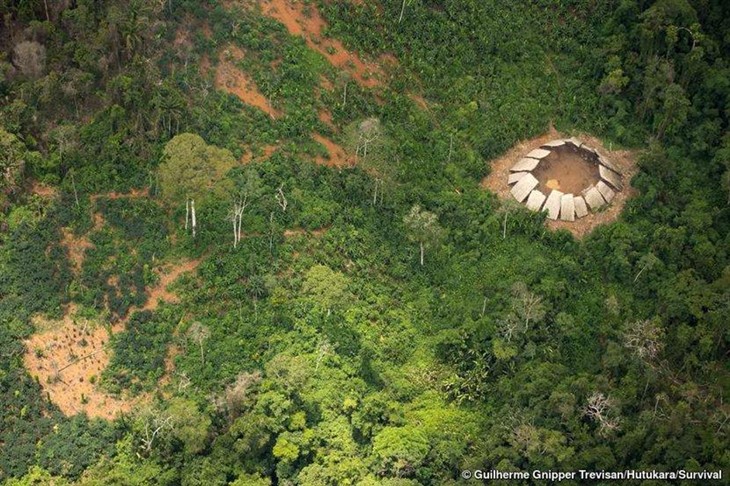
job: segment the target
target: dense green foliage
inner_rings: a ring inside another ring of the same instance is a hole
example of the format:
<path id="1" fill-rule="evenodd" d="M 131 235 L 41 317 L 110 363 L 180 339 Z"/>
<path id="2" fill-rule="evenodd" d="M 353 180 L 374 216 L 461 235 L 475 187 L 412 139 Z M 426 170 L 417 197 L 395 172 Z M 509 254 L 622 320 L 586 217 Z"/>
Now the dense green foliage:
<path id="1" fill-rule="evenodd" d="M 0 168 L 7 176 L 0 182 L 0 480 L 8 484 L 357 485 L 456 484 L 462 469 L 534 470 L 730 469 L 728 341 L 730 337 L 730 11 L 726 3 L 698 0 L 440 1 L 304 2 L 327 18 L 329 34 L 371 59 L 390 53 L 397 59 L 379 88 L 364 89 L 247 2 L 106 0 L 58 2 L 0 0 Z M 599 227 L 582 240 L 546 229 L 542 215 L 512 209 L 503 234 L 503 204 L 478 185 L 493 159 L 520 140 L 544 132 L 551 123 L 565 131 L 584 131 L 641 152 L 635 190 L 619 220 Z M 143 395 L 143 404 L 113 422 L 61 414 L 23 367 L 24 339 L 33 333 L 32 315 L 60 316 L 68 302 L 111 324 L 125 319 L 125 329 L 109 339 L 112 358 L 98 385 L 116 396 Z M 212 86 L 218 54 L 232 44 L 246 54 L 237 62 L 282 115 L 275 118 Z M 363 129 L 378 140 L 357 168 L 333 169 L 311 163 L 324 150 L 310 136 L 318 132 L 358 151 Z M 198 269 L 175 282 L 178 301 L 140 312 L 161 268 L 182 259 L 200 259 Z M 272 143 L 279 149 L 265 161 L 227 170 L 244 153 L 260 154 Z M 185 231 L 185 198 L 197 197 L 198 233 Z M 89 241 L 78 270 L 63 240 L 70 237 Z M 234 247 L 232 214 L 242 206 L 242 240 Z M 53 185 L 55 198 L 32 193 L 32 181 Z M 429 109 L 421 109 L 408 95 L 424 96 Z M 332 115 L 332 127 L 316 116 L 323 108 Z M 169 358 L 176 371 L 161 382 Z"/>

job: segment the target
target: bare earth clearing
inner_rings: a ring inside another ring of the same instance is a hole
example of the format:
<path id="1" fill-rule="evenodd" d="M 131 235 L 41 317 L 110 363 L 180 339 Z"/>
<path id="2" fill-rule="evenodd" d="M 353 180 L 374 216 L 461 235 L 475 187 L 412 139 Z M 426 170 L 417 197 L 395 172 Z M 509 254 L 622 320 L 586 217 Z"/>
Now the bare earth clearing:
<path id="1" fill-rule="evenodd" d="M 125 330 L 126 318 L 111 326 L 100 320 L 89 320 L 78 315 L 76 306 L 72 304 L 64 308 L 64 316 L 57 320 L 37 316 L 32 320 L 38 332 L 26 340 L 25 365 L 31 375 L 36 377 L 52 402 L 56 404 L 64 414 L 69 415 L 85 412 L 91 417 L 111 419 L 121 412 L 127 412 L 135 405 L 148 399 L 144 395 L 131 399 L 112 396 L 99 388 L 97 380 L 110 361 L 109 340 L 112 334 Z M 155 310 L 161 302 L 177 303 L 178 297 L 167 288 L 182 274 L 194 271 L 201 260 L 188 260 L 172 264 L 168 264 L 158 269 L 159 282 L 147 290 L 147 300 L 142 307 L 129 309 L 127 318 L 137 310 Z M 74 273 L 78 275 L 82 267 L 86 249 L 94 247 L 86 235 L 76 236 L 65 227 L 62 231 L 62 244 L 67 249 Z M 113 199 L 145 197 L 149 195 L 147 190 L 134 190 L 129 193 L 107 193 L 90 196 L 93 202 L 102 197 Z M 166 362 L 166 374 L 173 371 L 172 351 Z M 94 213 L 95 226 L 104 224 L 100 214 Z M 160 382 L 170 381 L 167 375 Z"/>
<path id="2" fill-rule="evenodd" d="M 66 415 L 73 415 L 84 412 L 91 417 L 110 419 L 148 401 L 150 397 L 144 394 L 133 398 L 113 396 L 98 387 L 98 380 L 110 361 L 109 341 L 112 335 L 124 330 L 129 316 L 136 311 L 145 310 L 154 311 L 162 303 L 178 303 L 178 296 L 167 288 L 183 274 L 193 272 L 202 260 L 184 260 L 176 263 L 169 263 L 155 270 L 159 276 L 157 284 L 147 290 L 147 299 L 144 305 L 129 310 L 126 318 L 112 325 L 99 320 L 90 320 L 81 316 L 75 303 L 66 307 L 62 319 L 48 319 L 42 316 L 36 316 L 32 319 L 37 332 L 25 341 L 24 363 L 30 375 L 36 377 L 49 398 Z M 66 246 L 75 272 L 81 271 L 85 250 L 93 246 L 86 236 L 75 237 L 69 229 L 64 229 L 62 242 Z M 169 348 L 165 363 L 165 373 L 160 380 L 160 386 L 171 384 L 174 367 L 174 358 L 181 351 L 174 345 Z M 295 228 L 284 231 L 284 236 L 288 238 L 304 236 L 322 236 L 328 228 L 309 231 Z M 126 197 L 144 197 L 148 195 L 147 190 L 137 190 L 126 194 L 112 193 L 93 195 L 92 200 L 104 197 L 115 199 Z M 276 147 L 265 150 L 267 157 Z"/>
<path id="3" fill-rule="evenodd" d="M 539 181 L 537 188 L 545 194 L 549 194 L 552 189 L 557 189 L 564 193 L 580 194 L 582 190 L 597 182 L 600 178 L 597 164 L 588 163 L 577 152 L 561 147 L 552 149 L 550 154 L 542 160 L 539 166 L 531 172 Z"/>
<path id="4" fill-rule="evenodd" d="M 344 148 L 335 143 L 331 140 L 317 133 L 312 134 L 313 139 L 322 145 L 328 150 L 329 158 L 318 157 L 314 160 L 319 164 L 335 167 L 345 167 L 354 165 L 355 160 L 353 156 L 348 155 Z"/>
<path id="5" fill-rule="evenodd" d="M 235 66 L 235 62 L 243 58 L 244 54 L 242 50 L 234 46 L 229 46 L 220 53 L 218 65 L 216 69 L 215 83 L 215 87 L 220 90 L 233 94 L 246 104 L 260 109 L 274 118 L 281 116 L 281 112 L 273 108 L 266 97 L 260 92 L 255 84 L 248 75 Z"/>
<path id="6" fill-rule="evenodd" d="M 121 412 L 128 412 L 135 405 L 145 401 L 147 397 L 143 395 L 131 399 L 114 397 L 99 388 L 96 382 L 111 360 L 108 346 L 111 335 L 125 329 L 126 318 L 112 326 L 80 317 L 75 306 L 70 304 L 65 310 L 64 317 L 59 320 L 50 320 L 36 315 L 33 322 L 38 332 L 26 341 L 25 365 L 31 375 L 36 377 L 52 402 L 58 406 L 64 414 L 69 415 L 85 412 L 91 417 L 111 419 Z M 194 270 L 200 262 L 194 259 L 169 266 L 161 273 L 158 285 L 148 290 L 148 299 L 142 307 L 130 309 L 128 316 L 139 310 L 155 310 L 161 302 L 177 302 L 177 296 L 166 288 L 182 274 Z M 172 360 L 168 361 L 166 373 L 173 372 Z"/>

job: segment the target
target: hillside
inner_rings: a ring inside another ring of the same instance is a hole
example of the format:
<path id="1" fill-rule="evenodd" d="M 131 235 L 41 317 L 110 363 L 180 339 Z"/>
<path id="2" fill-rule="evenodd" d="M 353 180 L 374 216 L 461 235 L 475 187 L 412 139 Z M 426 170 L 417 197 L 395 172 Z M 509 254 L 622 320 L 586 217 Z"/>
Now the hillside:
<path id="1" fill-rule="evenodd" d="M 408 0 L 159 0 L 0 0 L 0 384 L 0 483 L 10 485 L 446 485 L 477 481 L 476 471 L 722 471 L 730 475 L 730 346 L 730 4 L 709 0 L 606 1 Z M 543 484 L 535 476 L 496 484 Z M 722 484 L 701 475 L 685 484 Z M 578 476 L 560 484 L 589 484 Z"/>

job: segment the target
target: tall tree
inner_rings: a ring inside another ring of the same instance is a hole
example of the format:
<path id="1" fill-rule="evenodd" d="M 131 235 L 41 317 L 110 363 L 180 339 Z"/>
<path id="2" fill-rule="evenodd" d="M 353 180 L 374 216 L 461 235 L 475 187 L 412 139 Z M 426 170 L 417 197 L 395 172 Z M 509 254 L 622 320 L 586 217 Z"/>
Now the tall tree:
<path id="1" fill-rule="evenodd" d="M 348 284 L 348 279 L 342 273 L 335 271 L 324 265 L 313 265 L 307 272 L 305 281 L 302 288 L 304 294 L 310 296 L 319 304 L 326 309 L 328 317 L 331 313 L 331 309 L 336 306 L 342 303 L 346 294 L 346 288 Z"/>
<path id="2" fill-rule="evenodd" d="M 371 117 L 364 120 L 350 124 L 345 130 L 345 138 L 349 152 L 354 152 L 358 161 L 358 165 L 364 168 L 374 179 L 372 204 L 382 203 L 385 186 L 392 186 L 394 182 L 394 165 L 392 161 L 392 142 L 378 118 Z"/>
<path id="3" fill-rule="evenodd" d="M 180 204 L 184 199 L 186 206 L 186 216 L 185 227 L 187 231 L 189 220 L 193 238 L 196 234 L 197 218 L 195 202 L 211 195 L 220 195 L 230 190 L 231 181 L 224 177 L 235 163 L 235 158 L 228 150 L 208 145 L 199 135 L 185 133 L 176 136 L 167 143 L 164 149 L 162 162 L 158 170 L 160 185 L 163 197 L 172 204 Z"/>
<path id="4" fill-rule="evenodd" d="M 408 238 L 412 241 L 418 243 L 420 250 L 420 265 L 424 266 L 424 260 L 425 250 L 438 245 L 445 235 L 445 230 L 439 225 L 437 215 L 431 212 L 422 209 L 419 205 L 415 205 L 411 209 L 403 218 L 408 234 Z"/>
<path id="5" fill-rule="evenodd" d="M 255 168 L 249 166 L 241 171 L 234 171 L 232 178 L 234 183 L 232 207 L 228 214 L 228 220 L 232 222 L 233 226 L 234 242 L 233 246 L 236 248 L 242 237 L 242 218 L 245 211 L 249 206 L 253 202 L 261 196 L 262 192 L 262 186 L 261 179 Z"/>

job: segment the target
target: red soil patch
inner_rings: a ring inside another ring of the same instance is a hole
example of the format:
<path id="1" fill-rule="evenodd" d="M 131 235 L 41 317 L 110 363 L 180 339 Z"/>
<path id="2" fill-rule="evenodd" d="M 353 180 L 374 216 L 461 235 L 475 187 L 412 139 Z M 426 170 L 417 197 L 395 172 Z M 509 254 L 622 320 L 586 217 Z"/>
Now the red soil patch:
<path id="1" fill-rule="evenodd" d="M 216 88 L 234 95 L 247 104 L 258 108 L 268 114 L 273 118 L 280 116 L 280 112 L 272 107 L 268 100 L 258 89 L 253 81 L 243 72 L 234 65 L 232 61 L 239 60 L 244 56 L 243 51 L 233 46 L 232 46 L 221 52 L 219 59 L 219 63 L 216 70 L 215 83 Z"/>
<path id="2" fill-rule="evenodd" d="M 212 36 L 212 30 L 208 22 L 204 22 L 201 27 L 201 32 L 202 30 L 203 35 L 206 39 L 210 39 Z"/>
<path id="3" fill-rule="evenodd" d="M 175 34 L 175 38 L 172 45 L 178 48 L 183 47 L 189 48 L 192 44 L 189 39 L 188 31 L 182 27 L 177 30 Z M 189 19 L 186 19 L 186 25 L 189 21 Z"/>
<path id="4" fill-rule="evenodd" d="M 33 181 L 31 185 L 30 193 L 43 197 L 54 197 L 57 193 L 57 189 L 53 187 L 44 185 L 37 181 Z"/>
<path id="5" fill-rule="evenodd" d="M 318 113 L 318 119 L 329 126 L 333 128 L 334 128 L 333 122 L 332 115 L 329 111 L 325 109 L 321 109 Z"/>
<path id="6" fill-rule="evenodd" d="M 103 227 L 104 223 L 105 222 L 102 214 L 98 212 L 94 212 L 92 215 L 93 225 L 93 230 L 97 231 L 101 229 Z"/>
<path id="7" fill-rule="evenodd" d="M 320 86 L 327 91 L 334 91 L 334 86 L 332 82 L 327 78 L 321 75 L 320 80 Z"/>
<path id="8" fill-rule="evenodd" d="M 159 383 L 159 387 L 165 387 L 172 383 L 172 377 L 175 371 L 175 359 L 182 351 L 180 347 L 175 344 L 169 346 L 167 354 L 165 358 L 164 365 L 165 371 L 164 375 L 160 378 Z M 163 393 L 164 397 L 168 397 L 170 393 Z"/>
<path id="9" fill-rule="evenodd" d="M 254 162 L 260 162 L 264 161 L 268 159 L 279 149 L 279 145 L 265 145 L 261 150 L 261 154 L 254 155 L 254 151 L 245 152 L 241 158 L 240 162 L 245 165 Z"/>
<path id="10" fill-rule="evenodd" d="M 62 238 L 60 243 L 66 248 L 72 268 L 73 272 L 78 275 L 81 270 L 85 256 L 86 250 L 94 246 L 86 236 L 75 236 L 71 230 L 67 228 L 62 228 L 61 231 Z"/>
<path id="11" fill-rule="evenodd" d="M 166 288 L 184 273 L 191 272 L 200 264 L 200 260 L 190 260 L 174 265 L 168 265 L 165 271 L 157 271 L 160 278 L 156 286 L 148 291 L 148 298 L 146 302 L 141 308 L 141 310 L 155 310 L 159 305 L 159 301 L 173 303 L 179 302 L 177 296 Z"/>
<path id="12" fill-rule="evenodd" d="M 335 143 L 331 140 L 317 133 L 313 133 L 312 136 L 315 140 L 326 148 L 330 158 L 316 157 L 315 161 L 319 164 L 334 167 L 352 166 L 354 163 L 354 159 L 346 153 L 346 151 L 340 146 Z"/>
<path id="13" fill-rule="evenodd" d="M 77 236 L 68 228 L 61 228 L 61 234 L 62 238 L 60 242 L 66 249 L 74 272 L 77 276 L 82 267 L 86 250 L 94 246 L 86 236 Z M 115 199 L 147 197 L 149 192 L 147 188 L 142 189 L 134 189 L 127 193 L 120 193 L 114 192 L 99 194 L 95 194 L 90 196 L 91 201 L 95 203 L 99 198 Z M 93 229 L 98 230 L 102 228 L 104 224 L 103 216 L 98 212 L 92 212 Z"/>
<path id="14" fill-rule="evenodd" d="M 85 412 L 91 417 L 112 419 L 121 412 L 128 412 L 139 404 L 150 399 L 145 394 L 131 399 L 113 397 L 97 387 L 93 377 L 98 378 L 110 361 L 110 352 L 107 348 L 111 334 L 124 330 L 125 321 L 120 321 L 109 329 L 96 322 L 91 322 L 76 316 L 76 311 L 71 305 L 61 320 L 53 321 L 36 316 L 33 321 L 38 331 L 26 341 L 24 363 L 30 374 L 36 377 L 52 401 L 67 415 Z M 161 302 L 177 302 L 177 296 L 166 288 L 182 274 L 192 271 L 199 265 L 199 259 L 168 266 L 167 270 L 161 273 L 159 283 L 148 291 L 148 299 L 142 307 L 130 310 L 129 315 L 136 310 L 155 310 Z M 172 372 L 174 352 L 172 349 L 166 361 L 166 372 Z M 169 383 L 169 377 L 162 376 L 161 383 Z"/>
<path id="15" fill-rule="evenodd" d="M 575 137 L 580 140 L 606 157 L 622 171 L 625 188 L 618 192 L 610 204 L 604 209 L 596 213 L 589 212 L 588 215 L 573 222 L 547 220 L 547 226 L 551 229 L 565 229 L 576 237 L 581 238 L 592 231 L 597 226 L 617 219 L 627 200 L 637 192 L 629 183 L 637 171 L 636 162 L 637 152 L 626 150 L 613 150 L 604 146 L 603 142 L 599 139 L 585 134 L 579 134 Z M 511 187 L 507 183 L 511 167 L 521 158 L 533 149 L 538 148 L 543 144 L 558 138 L 567 138 L 571 135 L 562 134 L 551 127 L 548 132 L 532 139 L 520 141 L 502 156 L 490 162 L 491 171 L 489 175 L 482 180 L 481 186 L 492 191 L 503 199 L 512 199 L 510 192 Z M 561 173 L 558 177 L 559 184 L 568 184 L 581 183 L 570 179 L 566 179 L 567 174 Z"/>
<path id="16" fill-rule="evenodd" d="M 85 411 L 91 417 L 111 419 L 120 413 L 129 411 L 142 399 L 125 400 L 114 397 L 99 389 L 95 382 L 109 363 L 110 357 L 107 347 L 110 336 L 109 331 L 99 323 L 88 321 L 75 315 L 75 309 L 69 308 L 63 318 L 57 321 L 47 320 L 37 316 L 32 320 L 39 331 L 26 341 L 26 351 L 23 358 L 26 367 L 31 375 L 36 377 L 52 402 L 57 405 L 65 415 L 74 415 Z M 123 327 L 119 324 L 112 329 L 114 333 Z"/>
<path id="17" fill-rule="evenodd" d="M 303 37 L 308 47 L 320 53 L 335 67 L 348 73 L 363 87 L 370 88 L 378 86 L 380 83 L 378 78 L 382 77 L 382 70 L 377 64 L 364 62 L 359 56 L 347 50 L 339 40 L 328 38 L 323 38 L 323 31 L 326 25 L 314 4 L 291 3 L 286 0 L 271 0 L 260 4 L 264 14 L 275 19 L 283 24 L 292 35 Z"/>
<path id="18" fill-rule="evenodd" d="M 208 74 L 209 73 L 211 68 L 211 64 L 209 56 L 205 54 L 201 57 L 199 65 L 199 72 L 202 78 L 207 78 Z"/>

